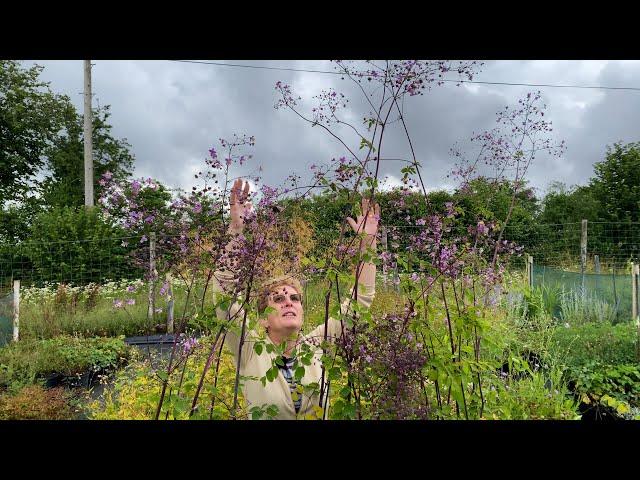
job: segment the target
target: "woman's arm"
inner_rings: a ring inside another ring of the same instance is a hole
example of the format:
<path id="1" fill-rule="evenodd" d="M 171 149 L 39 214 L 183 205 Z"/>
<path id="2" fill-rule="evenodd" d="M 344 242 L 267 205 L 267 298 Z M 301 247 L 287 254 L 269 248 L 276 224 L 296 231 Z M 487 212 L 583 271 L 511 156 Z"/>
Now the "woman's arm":
<path id="1" fill-rule="evenodd" d="M 374 202 L 370 204 L 369 198 L 362 198 L 362 213 L 356 217 L 356 221 L 349 217 L 347 221 L 353 229 L 356 235 L 361 235 L 359 246 L 360 253 L 364 254 L 368 249 L 372 249 L 375 255 L 377 243 L 376 238 L 380 216 L 380 206 Z M 370 307 L 372 301 L 375 294 L 376 268 L 375 263 L 368 261 L 357 263 L 355 270 L 355 275 L 357 287 L 351 290 L 351 298 L 355 298 L 357 288 L 357 300 L 366 307 Z"/>
<path id="2" fill-rule="evenodd" d="M 354 220 L 350 217 L 346 219 L 356 234 L 362 234 L 359 246 L 360 251 L 363 255 L 370 247 L 375 253 L 377 241 L 376 237 L 380 215 L 380 206 L 375 203 L 371 204 L 365 197 L 362 201 L 362 213 Z M 356 265 L 355 274 L 357 281 L 357 302 L 366 308 L 370 308 L 375 294 L 376 267 L 373 262 L 363 262 Z M 342 321 L 329 317 L 327 325 L 327 335 L 331 340 L 342 336 Z M 352 288 L 349 295 L 342 301 L 341 310 L 343 315 L 349 314 L 351 303 L 356 297 L 356 289 Z M 322 324 L 308 334 L 307 338 L 319 341 L 324 338 L 325 326 Z"/>
<path id="3" fill-rule="evenodd" d="M 233 295 L 237 294 L 240 280 L 235 273 L 238 260 L 234 258 L 240 244 L 239 238 L 244 228 L 244 217 L 252 206 L 247 200 L 249 192 L 249 182 L 243 183 L 242 179 L 238 179 L 234 182 L 230 195 L 230 212 L 231 220 L 227 232 L 231 237 L 225 248 L 225 256 L 221 262 L 221 266 L 213 275 L 214 279 L 212 291 L 215 296 L 222 292 L 229 293 Z M 230 328 L 226 332 L 225 344 L 237 359 L 242 344 L 242 361 L 243 365 L 253 353 L 253 343 L 247 341 L 248 335 L 245 331 L 245 340 L 241 343 L 239 333 Z M 231 322 L 236 327 L 242 324 L 244 317 L 244 310 L 238 302 L 233 302 L 228 309 L 217 308 L 216 313 L 219 320 Z"/>

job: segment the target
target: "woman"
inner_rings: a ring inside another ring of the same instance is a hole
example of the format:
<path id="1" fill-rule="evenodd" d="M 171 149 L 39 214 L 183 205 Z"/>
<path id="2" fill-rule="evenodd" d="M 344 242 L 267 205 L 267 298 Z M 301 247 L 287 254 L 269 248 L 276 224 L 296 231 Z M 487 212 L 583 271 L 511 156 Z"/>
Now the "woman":
<path id="1" fill-rule="evenodd" d="M 240 374 L 246 378 L 243 383 L 243 393 L 249 410 L 254 407 L 265 408 L 274 404 L 279 409 L 275 419 L 323 418 L 319 388 L 303 388 L 310 385 L 320 385 L 322 374 L 321 361 L 322 351 L 318 346 L 323 339 L 334 340 L 342 335 L 342 322 L 329 318 L 327 333 L 323 323 L 304 337 L 301 333 L 304 317 L 303 290 L 298 280 L 291 276 L 282 276 L 270 280 L 261 287 L 258 296 L 258 312 L 261 318 L 259 323 L 267 331 L 264 338 L 252 330 L 246 331 L 242 337 L 241 329 L 228 329 L 224 342 L 235 357 L 236 368 L 240 362 Z M 359 249 L 376 248 L 376 236 L 380 211 L 379 206 L 363 198 L 362 213 L 355 220 L 348 218 L 348 222 L 356 234 L 364 234 Z M 231 219 L 229 231 L 233 239 L 243 232 L 243 214 L 252 207 L 247 201 L 250 185 L 239 179 L 234 183 L 230 196 L 230 207 Z M 376 269 L 374 263 L 364 263 L 356 274 L 358 280 L 357 301 L 365 307 L 370 307 L 375 291 L 375 277 Z M 261 348 L 259 355 L 254 347 L 256 341 L 276 345 L 286 345 L 282 361 L 278 362 L 279 373 L 275 381 L 263 383 L 259 381 L 274 364 L 277 354 Z M 314 354 L 310 365 L 304 365 L 305 371 L 301 380 L 296 382 L 294 372 L 297 355 L 304 344 L 312 347 Z M 222 290 L 231 291 L 238 280 L 229 270 L 219 270 L 214 275 L 218 284 L 213 288 L 218 292 Z M 218 308 L 217 315 L 220 320 L 231 320 L 238 325 L 243 324 L 243 311 L 237 302 L 226 311 Z M 353 298 L 353 291 L 342 304 L 342 312 L 346 313 Z M 229 253 L 234 249 L 235 239 L 226 248 Z M 269 312 L 264 314 L 268 306 Z"/>

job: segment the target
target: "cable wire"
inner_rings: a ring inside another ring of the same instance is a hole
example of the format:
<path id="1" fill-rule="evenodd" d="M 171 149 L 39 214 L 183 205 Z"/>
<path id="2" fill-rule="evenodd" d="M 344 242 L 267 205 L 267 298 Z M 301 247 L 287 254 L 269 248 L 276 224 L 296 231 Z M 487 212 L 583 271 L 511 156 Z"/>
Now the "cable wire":
<path id="1" fill-rule="evenodd" d="M 491 85 L 520 86 L 558 88 L 600 89 L 608 90 L 629 91 L 640 91 L 640 87 L 616 87 L 604 86 L 582 85 L 546 84 L 521 83 L 511 82 L 495 82 L 489 81 L 467 80 L 442 79 L 437 81 L 462 84 L 463 83 Z M 170 61 L 177 62 L 201 64 L 241 68 L 261 69 L 281 71 L 343 75 L 345 74 L 340 72 L 321 70 L 263 66 L 206 61 L 186 60 L 168 60 Z"/>

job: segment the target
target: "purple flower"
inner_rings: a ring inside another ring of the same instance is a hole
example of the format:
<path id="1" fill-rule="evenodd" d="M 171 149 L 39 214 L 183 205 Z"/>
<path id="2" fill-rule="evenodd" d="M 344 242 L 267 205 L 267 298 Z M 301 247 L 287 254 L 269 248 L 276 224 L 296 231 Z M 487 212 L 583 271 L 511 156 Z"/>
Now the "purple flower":
<path id="1" fill-rule="evenodd" d="M 217 153 L 215 149 L 213 148 L 212 147 L 209 151 L 211 158 L 215 160 L 217 157 Z"/>
<path id="2" fill-rule="evenodd" d="M 196 213 L 201 213 L 202 211 L 202 206 L 200 202 L 196 202 L 196 203 L 193 208 L 193 212 Z"/>
<path id="3" fill-rule="evenodd" d="M 483 236 L 485 235 L 489 232 L 489 228 L 485 225 L 483 221 L 479 221 L 477 225 L 477 230 L 478 234 Z"/>
<path id="4" fill-rule="evenodd" d="M 109 171 L 107 171 L 103 173 L 102 178 L 104 178 L 106 180 L 111 180 L 113 176 L 113 174 Z"/>
<path id="5" fill-rule="evenodd" d="M 127 305 L 134 305 L 135 303 L 135 299 L 127 299 L 126 302 Z"/>
<path id="6" fill-rule="evenodd" d="M 451 218 L 455 215 L 454 214 L 453 202 L 446 202 L 445 204 L 446 214 L 447 218 Z"/>
<path id="7" fill-rule="evenodd" d="M 127 292 L 132 293 L 133 293 L 137 290 L 136 289 L 134 285 L 131 285 L 127 287 Z"/>
<path id="8" fill-rule="evenodd" d="M 131 184 L 131 190 L 134 196 L 138 194 L 140 190 L 142 185 L 141 184 L 138 180 L 134 180 Z"/>
<path id="9" fill-rule="evenodd" d="M 121 308 L 123 305 L 123 301 L 118 299 L 115 299 L 113 302 L 114 309 L 115 308 Z"/>
<path id="10" fill-rule="evenodd" d="M 183 340 L 180 344 L 180 346 L 182 350 L 183 355 L 187 355 L 192 352 L 192 351 L 198 344 L 198 340 L 194 337 L 187 337 L 187 338 Z"/>

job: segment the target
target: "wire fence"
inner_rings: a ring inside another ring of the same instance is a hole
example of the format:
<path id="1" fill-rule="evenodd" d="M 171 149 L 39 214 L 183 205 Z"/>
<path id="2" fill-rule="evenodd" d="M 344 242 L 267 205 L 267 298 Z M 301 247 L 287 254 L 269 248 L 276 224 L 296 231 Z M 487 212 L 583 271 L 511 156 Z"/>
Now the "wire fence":
<path id="1" fill-rule="evenodd" d="M 150 262 L 155 261 L 159 267 L 164 263 L 178 260 L 181 253 L 180 241 L 191 242 L 195 241 L 157 232 L 155 243 L 146 235 L 73 241 L 41 242 L 36 239 L 13 245 L 0 245 L 0 295 L 11 290 L 13 279 L 20 279 L 23 286 L 41 286 L 63 283 L 77 285 L 97 284 L 123 279 L 143 278 L 150 272 Z M 533 256 L 535 265 L 569 272 L 622 275 L 630 272 L 630 263 L 640 263 L 640 223 L 584 222 L 580 223 L 515 225 L 507 227 L 502 238 L 521 246 L 523 252 Z M 386 225 L 380 230 L 388 233 L 379 243 L 378 250 L 386 250 L 393 253 L 408 252 L 409 237 L 423 231 L 428 226 Z M 524 268 L 525 261 L 523 256 L 513 256 L 510 266 L 516 268 Z M 444 235 L 452 237 L 466 233 L 466 229 L 460 225 Z M 315 244 L 318 250 L 330 248 L 325 239 Z"/>
<path id="2" fill-rule="evenodd" d="M 639 263 L 640 257 L 640 222 L 589 222 L 585 220 L 581 222 L 560 224 L 539 224 L 506 226 L 505 237 L 524 247 L 524 251 L 533 256 L 535 264 L 576 272 L 589 272 L 597 274 L 607 272 L 616 274 L 623 270 L 628 269 L 631 262 Z"/>
<path id="3" fill-rule="evenodd" d="M 11 305 L 13 280 L 20 280 L 22 289 L 33 287 L 54 287 L 61 284 L 78 286 L 99 285 L 115 281 L 142 279 L 145 284 L 158 272 L 163 272 L 166 265 L 179 263 L 187 244 L 199 243 L 205 253 L 205 246 L 201 240 L 158 234 L 124 237 L 74 241 L 44 242 L 35 239 L 14 245 L 0 244 L 0 336 L 10 331 Z M 584 222 L 552 225 L 540 224 L 507 226 L 503 238 L 521 246 L 523 252 L 533 257 L 531 285 L 571 292 L 579 291 L 583 294 L 592 294 L 614 306 L 617 312 L 632 314 L 637 307 L 639 294 L 632 285 L 632 265 L 640 263 L 640 223 Z M 392 253 L 407 252 L 410 237 L 424 230 L 427 226 L 404 226 L 384 225 L 378 249 Z M 385 272 L 388 279 L 417 270 L 417 262 L 410 262 L 406 267 Z M 512 257 L 510 268 L 524 268 L 526 255 Z M 444 235 L 452 238 L 467 232 L 465 227 L 457 226 Z"/>

